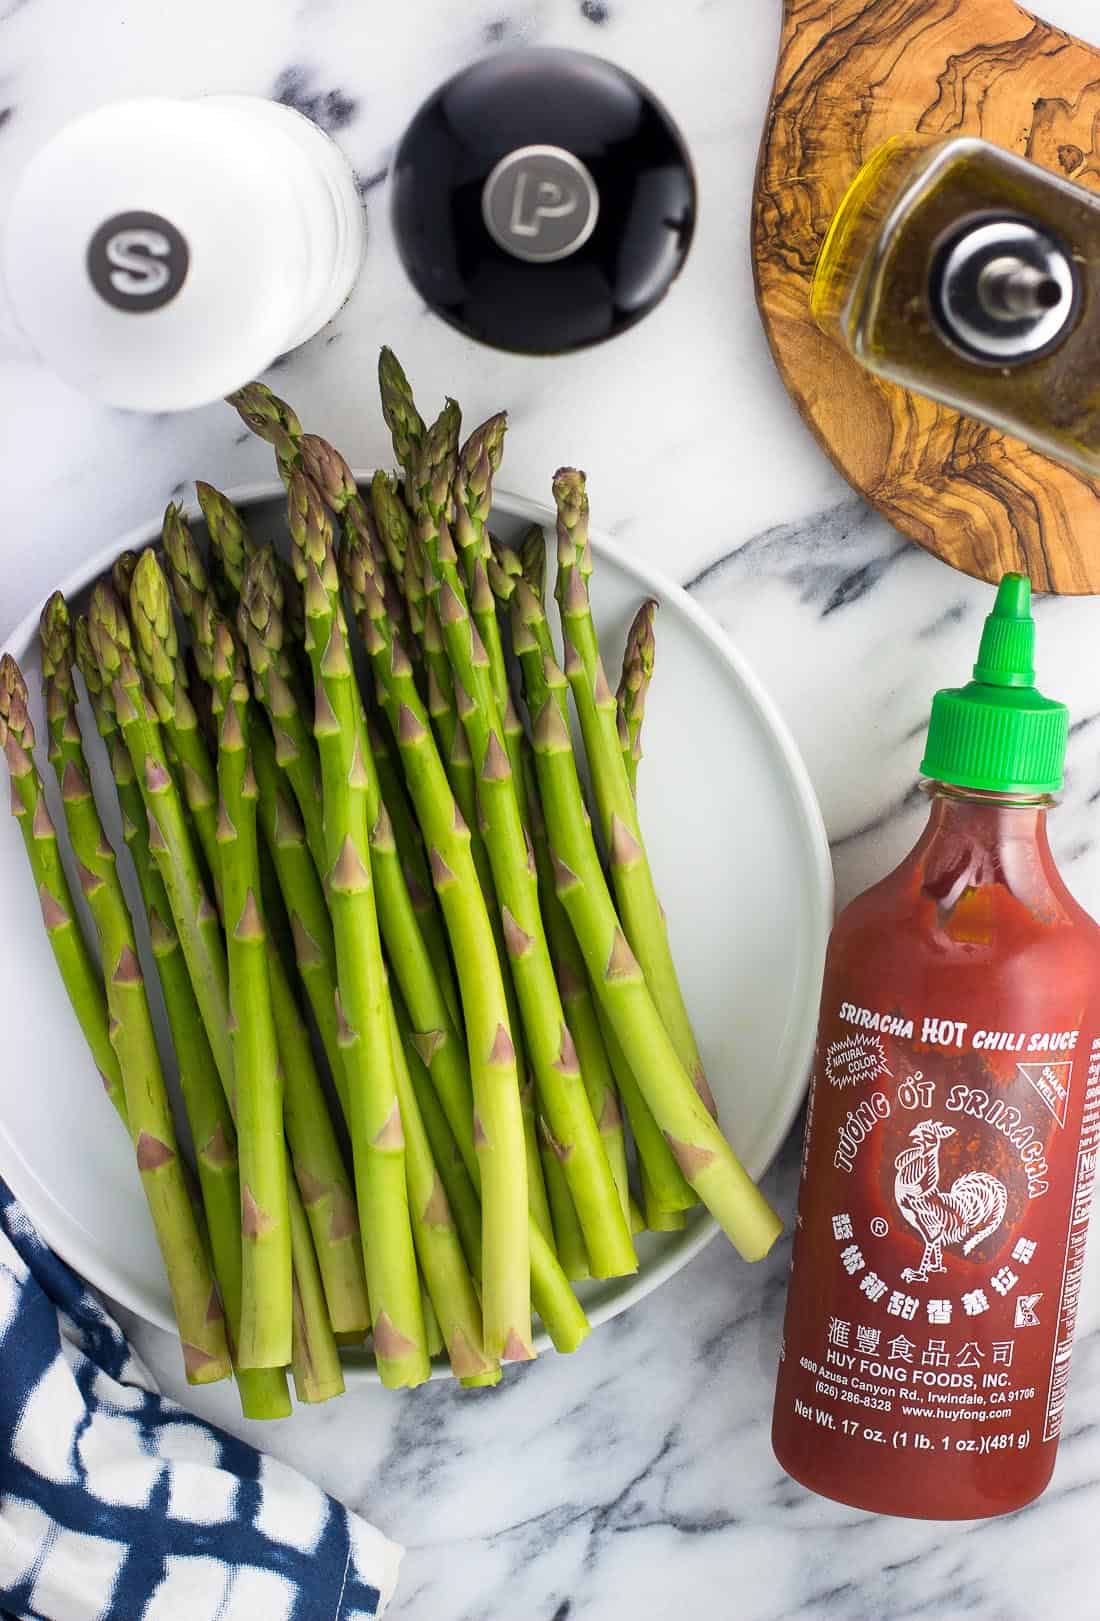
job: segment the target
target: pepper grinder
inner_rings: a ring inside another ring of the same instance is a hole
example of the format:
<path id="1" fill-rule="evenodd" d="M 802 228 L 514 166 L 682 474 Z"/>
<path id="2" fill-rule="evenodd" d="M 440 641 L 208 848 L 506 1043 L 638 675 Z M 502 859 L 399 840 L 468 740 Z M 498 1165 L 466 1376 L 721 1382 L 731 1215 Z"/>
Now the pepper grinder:
<path id="1" fill-rule="evenodd" d="M 441 86 L 421 107 L 399 145 L 394 166 L 392 209 L 397 244 L 407 273 L 432 311 L 470 336 L 493 346 L 528 353 L 564 352 L 614 337 L 642 319 L 659 302 L 686 261 L 697 213 L 695 179 L 684 142 L 668 114 L 645 87 L 614 64 L 577 51 L 537 48 L 502 53 L 477 62 Z"/>

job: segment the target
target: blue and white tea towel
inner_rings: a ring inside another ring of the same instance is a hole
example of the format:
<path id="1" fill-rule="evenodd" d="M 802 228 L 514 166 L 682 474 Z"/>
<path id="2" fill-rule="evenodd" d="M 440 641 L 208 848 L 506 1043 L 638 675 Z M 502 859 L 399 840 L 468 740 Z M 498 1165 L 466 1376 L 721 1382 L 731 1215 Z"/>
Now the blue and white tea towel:
<path id="1" fill-rule="evenodd" d="M 0 1181 L 0 1616 L 6 1621 L 364 1621 L 382 1615 L 394 1588 L 402 1550 L 295 1472 L 192 1416 L 157 1392 L 114 1321 L 69 1269 L 43 1244 L 9 1190 Z"/>

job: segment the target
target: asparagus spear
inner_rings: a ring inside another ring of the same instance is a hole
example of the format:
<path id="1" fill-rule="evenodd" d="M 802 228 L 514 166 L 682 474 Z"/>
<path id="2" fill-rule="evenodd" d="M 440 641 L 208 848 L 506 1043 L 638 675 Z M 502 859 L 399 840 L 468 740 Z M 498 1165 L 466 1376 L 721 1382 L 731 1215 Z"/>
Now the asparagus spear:
<path id="1" fill-rule="evenodd" d="M 293 1310 L 291 1368 L 297 1400 L 304 1404 L 321 1403 L 343 1393 L 345 1386 L 337 1341 L 332 1328 L 326 1305 L 326 1295 L 305 1212 L 296 1187 L 292 1180 L 288 1186 L 293 1264 L 292 1292 Z"/>
<path id="2" fill-rule="evenodd" d="M 360 494 L 350 467 L 337 450 L 322 437 L 296 432 L 293 452 L 283 447 L 284 476 L 288 476 L 292 466 L 298 466 L 316 484 L 327 503 L 344 521 L 348 546 L 356 545 L 380 556 L 385 548 L 369 506 Z M 390 809 L 403 868 L 416 874 L 409 888 L 418 898 L 416 910 L 426 942 L 449 1003 L 454 1006 L 457 1002 L 449 961 L 443 947 L 445 935 L 432 895 L 427 871 L 407 820 L 401 815 L 403 795 L 393 794 L 392 799 L 383 796 Z M 387 606 L 403 635 L 408 623 L 404 599 L 387 574 Z M 280 709 L 285 730 L 289 731 L 288 692 L 279 683 L 272 692 L 272 705 Z M 293 733 L 295 745 L 305 753 L 301 720 Z M 392 506 L 387 509 L 387 527 L 392 536 L 396 513 Z M 397 563 L 401 559 L 392 539 L 390 545 Z M 282 661 L 278 672 L 284 679 L 288 673 Z M 295 783 L 301 802 L 304 784 Z M 319 794 L 313 792 L 313 806 L 319 805 Z M 311 830 L 311 847 L 317 850 L 317 842 Z M 277 628 L 265 627 L 270 635 L 277 634 Z M 261 588 L 270 589 L 265 580 Z M 397 506 L 404 510 L 398 497 Z"/>
<path id="3" fill-rule="evenodd" d="M 584 1234 L 572 1199 L 562 1163 L 543 1120 L 536 1124 L 542 1140 L 539 1149 L 551 1216 L 555 1246 L 561 1266 L 567 1278 L 573 1282 L 584 1280 L 592 1276 Z"/>
<path id="4" fill-rule="evenodd" d="M 651 1196 L 651 1207 L 673 1213 L 698 1202 L 655 1122 L 644 1097 L 605 1018 L 600 1016 L 605 1050 L 615 1076 L 639 1154 L 645 1170 L 645 1184 Z M 553 662 L 554 647 L 540 592 L 529 582 L 534 576 L 533 556 L 529 556 L 520 579 L 507 570 L 511 597 L 513 650 L 521 657 L 536 653 Z M 569 717 L 565 690 L 550 687 L 563 725 L 568 729 Z M 498 578 L 498 588 L 505 597 L 509 594 Z M 573 959 L 572 964 L 579 974 L 584 968 Z"/>
<path id="5" fill-rule="evenodd" d="M 662 1207 L 659 1196 L 646 1168 L 644 1160 L 639 1159 L 639 1177 L 641 1188 L 644 1225 L 648 1230 L 658 1232 L 682 1230 L 686 1225 L 686 1216 L 684 1210 L 667 1210 Z"/>
<path id="6" fill-rule="evenodd" d="M 618 734 L 631 789 L 636 798 L 637 768 L 642 757 L 641 735 L 646 699 L 653 672 L 655 653 L 655 641 L 653 625 L 657 604 L 654 599 L 647 599 L 638 610 L 627 636 L 620 681 L 616 696 Z"/>
<path id="7" fill-rule="evenodd" d="M 636 1148 L 647 1226 L 652 1230 L 673 1230 L 683 1225 L 681 1213 L 698 1202 L 698 1196 L 688 1181 L 653 1114 L 627 1060 L 611 1022 L 597 1003 L 597 1013 L 605 1046 Z"/>
<path id="8" fill-rule="evenodd" d="M 569 730 L 563 721 L 558 694 L 565 692 L 566 678 L 551 658 L 540 653 L 534 639 L 519 651 L 533 731 L 540 791 L 553 853 L 556 886 L 580 945 L 594 992 L 632 1072 L 684 1175 L 747 1260 L 764 1256 L 781 1230 L 781 1223 L 741 1166 L 697 1092 L 666 1031 L 637 962 L 625 938 L 609 894 L 585 812 Z"/>
<path id="9" fill-rule="evenodd" d="M 225 946 L 217 914 L 207 896 L 187 814 L 166 760 L 158 723 L 133 656 L 128 621 L 112 590 L 101 582 L 93 592 L 89 616 L 89 634 L 95 657 L 107 676 L 122 735 L 131 755 L 149 822 L 150 844 L 166 888 L 173 917 L 227 1100 L 234 1105 L 234 1072 L 230 1031 L 228 977 Z M 305 1277 L 315 1262 L 311 1246 L 300 1247 L 301 1224 L 292 1224 L 291 1240 L 295 1266 Z M 332 1328 L 324 1312 L 308 1323 L 311 1338 L 324 1354 L 331 1354 Z M 296 1185 L 290 1180 L 288 1194 L 292 1219 L 300 1201 Z M 304 1310 L 312 1310 L 313 1295 L 303 1292 Z"/>
<path id="10" fill-rule="evenodd" d="M 206 680 L 218 695 L 222 714 L 235 680 L 241 689 L 252 766 L 257 777 L 259 818 L 266 838 L 260 856 L 269 852 L 277 880 L 275 897 L 288 908 L 295 953 L 323 1038 L 327 1040 L 339 1086 L 344 1074 L 335 996 L 336 974 L 330 920 L 317 872 L 286 804 L 275 749 L 263 718 L 248 698 L 241 652 L 227 620 L 218 613 L 204 570 L 185 529 L 173 537 L 171 557 L 174 577 L 184 577 L 195 653 Z M 363 1333 L 369 1322 L 365 1275 L 352 1191 L 318 1077 L 307 1032 L 278 952 L 269 943 L 266 951 L 268 980 L 283 1080 L 283 1114 L 295 1176 L 304 1201 L 334 1330 Z M 140 614 L 147 628 L 163 622 L 167 585 L 151 553 L 144 555 L 134 580 L 135 618 Z M 195 778 L 214 781 L 214 767 L 197 732 L 186 734 Z M 165 706 L 175 713 L 187 698 L 183 675 L 176 663 Z M 220 878 L 221 851 L 216 846 L 209 855 Z"/>
<path id="11" fill-rule="evenodd" d="M 412 844 L 413 826 L 405 825 L 405 852 L 400 851 L 387 806 L 404 807 L 404 792 L 397 781 L 392 782 L 389 800 L 381 798 L 373 748 L 361 750 L 366 780 L 364 790 L 367 820 L 371 828 L 372 861 L 382 935 L 422 1030 L 441 1031 L 439 1063 L 445 1067 L 459 1052 L 448 1007 L 454 995 L 445 938 L 433 953 L 429 943 L 432 936 L 425 926 L 425 908 L 416 906 L 417 873 L 411 883 L 405 878 L 403 857 L 414 862 L 422 853 Z M 279 657 L 281 630 L 277 600 L 269 594 L 273 579 L 256 561 L 245 584 L 253 667 L 270 670 Z M 321 984 L 323 965 L 335 984 L 336 957 L 331 924 L 313 908 L 306 917 L 299 908 L 301 944 Z M 303 718 L 296 710 L 291 721 L 288 702 L 283 708 L 284 719 L 293 731 L 300 757 L 316 760 L 316 743 L 305 731 Z M 324 1035 L 323 1010 L 315 1005 Z"/>
<path id="12" fill-rule="evenodd" d="M 301 708 L 301 700 L 286 647 L 284 618 L 285 594 L 274 552 L 267 546 L 256 551 L 242 575 L 238 628 L 248 654 L 257 695 L 267 712 L 274 736 L 277 763 L 293 790 L 305 828 L 308 845 L 319 872 L 324 871 L 325 847 L 322 820 L 320 770 L 315 744 Z"/>
<path id="13" fill-rule="evenodd" d="M 490 1356 L 519 1357 L 531 1355 L 528 1290 L 528 1228 L 526 1222 L 525 1155 L 517 1073 L 499 961 L 470 848 L 469 830 L 453 797 L 408 660 L 386 614 L 383 598 L 369 571 L 360 582 L 364 602 L 359 621 L 375 672 L 385 691 L 408 786 L 430 850 L 430 857 L 458 972 L 468 1042 L 475 1126 L 471 1132 L 467 1101 L 459 1084 L 447 1089 L 431 1062 L 432 1077 L 470 1174 L 481 1191 L 483 1219 L 482 1272 L 485 1349 Z"/>
<path id="14" fill-rule="evenodd" d="M 479 800 L 510 959 L 547 1134 L 562 1163 L 585 1239 L 594 1276 L 614 1276 L 635 1271 L 637 1260 L 606 1155 L 585 1092 L 574 1044 L 563 1014 L 538 904 L 534 859 L 528 848 L 485 651 L 469 613 L 444 510 L 454 464 L 455 412 L 448 407 L 425 439 L 418 471 L 420 537 L 455 678 L 457 700 L 478 777 Z"/>
<path id="15" fill-rule="evenodd" d="M 132 550 L 126 550 L 119 555 L 111 567 L 110 574 L 112 585 L 121 601 L 127 601 L 132 577 L 138 561 L 138 554 Z"/>
<path id="16" fill-rule="evenodd" d="M 470 1070 L 463 1075 L 450 1061 L 451 1048 L 442 1025 L 418 1021 L 423 1034 L 417 1038 L 430 1065 L 431 1076 L 469 1174 L 479 1189 L 486 1171 L 483 1201 L 498 1200 L 514 1213 L 515 1184 L 509 1173 L 510 1146 L 498 1154 L 491 1150 L 510 1143 L 515 1127 L 512 1102 L 491 1065 L 479 1071 L 499 1029 L 509 1030 L 501 964 L 470 849 L 469 831 L 453 796 L 408 659 L 388 615 L 375 575 L 375 562 L 361 547 L 353 547 L 343 554 L 345 581 L 404 763 L 406 778 L 425 833 L 433 846 L 435 871 L 452 875 L 440 892 L 461 983 L 470 1056 Z M 575 1350 L 589 1328 L 532 1207 L 529 1231 L 531 1290 L 537 1308 L 557 1349 Z M 492 1233 L 485 1243 L 486 1323 L 491 1321 L 492 1280 L 499 1275 L 518 1291 L 517 1263 L 494 1258 Z M 481 1131 L 476 1149 L 470 1110 L 470 1076 L 475 1110 L 479 1119 L 508 1105 L 490 1142 Z M 532 1133 L 535 1170 L 539 1163 Z M 479 1048 L 478 1030 L 485 1031 Z"/>
<path id="17" fill-rule="evenodd" d="M 367 715 L 368 737 L 377 772 L 381 800 L 387 811 L 395 840 L 397 855 L 414 912 L 437 980 L 455 1029 L 461 1025 L 461 1012 L 445 926 L 435 898 L 427 857 L 419 827 L 409 802 L 400 769 L 393 756 L 388 738 L 375 716 Z"/>
<path id="18" fill-rule="evenodd" d="M 419 1042 L 398 988 L 392 985 L 394 1008 L 410 1080 L 435 1164 L 442 1181 L 471 1275 L 479 1285 L 481 1278 L 481 1214 L 477 1189 L 467 1169 L 421 1051 L 425 1043 Z"/>
<path id="19" fill-rule="evenodd" d="M 474 430 L 459 453 L 454 483 L 455 520 L 452 538 L 462 560 L 470 609 L 488 659 L 490 679 L 502 722 L 512 705 L 494 594 L 490 588 L 487 571 L 492 555 L 486 527 L 492 503 L 492 478 L 501 461 L 506 421 L 504 413 L 498 413 Z M 516 790 L 523 811 L 525 789 L 520 749 L 521 727 L 504 725 Z"/>
<path id="20" fill-rule="evenodd" d="M 470 824 L 477 816 L 476 789 L 464 732 L 460 727 L 447 773 L 459 812 L 469 832 L 472 857 L 492 928 L 498 961 L 501 965 L 509 1029 L 512 1035 L 520 1093 L 525 1142 L 529 1209 L 546 1241 L 552 1243 L 554 1234 L 544 1177 L 533 1104 L 533 1089 L 527 1075 L 518 1010 L 508 969 L 505 943 L 484 842 Z M 375 633 L 369 626 L 364 583 L 373 565 L 368 553 L 353 542 L 345 550 L 342 557 L 346 587 L 368 646 Z M 418 1006 L 418 1021 L 422 1027 L 434 1027 L 429 1008 Z M 438 1084 L 454 1089 L 458 1082 L 443 1076 Z M 396 729 L 397 709 L 390 703 L 391 720 Z M 395 644 L 403 646 L 394 626 Z M 434 683 L 429 675 L 429 703 Z M 468 788 L 468 801 L 463 792 Z M 452 1009 L 452 1018 L 459 1023 Z"/>
<path id="21" fill-rule="evenodd" d="M 371 871 L 366 800 L 368 747 L 347 641 L 330 524 L 315 486 L 297 470 L 289 480 L 289 516 L 296 572 L 305 594 L 307 637 L 316 690 L 315 730 L 321 760 L 329 901 L 333 919 L 342 1010 L 345 1021 L 350 1121 L 377 1360 L 384 1384 L 415 1385 L 428 1377 L 429 1370 L 406 1188 L 405 1151 L 388 1018 L 388 1002 Z"/>
<path id="22" fill-rule="evenodd" d="M 403 581 L 408 548 L 413 536 L 413 525 L 411 513 L 405 503 L 398 482 L 382 470 L 378 470 L 373 477 L 370 488 L 370 504 L 377 531 L 382 541 L 390 568 L 396 581 Z"/>
<path id="23" fill-rule="evenodd" d="M 128 595 L 119 599 L 129 610 L 133 647 L 158 719 L 177 762 L 181 787 L 212 878 L 218 874 L 217 846 L 218 792 L 216 777 L 191 699 L 183 666 L 167 582 L 151 549 L 131 573 Z M 171 534 L 174 520 L 166 514 L 165 529 Z"/>
<path id="24" fill-rule="evenodd" d="M 522 762 L 526 785 L 527 819 L 535 855 L 539 900 L 567 1022 L 575 1043 L 592 1114 L 598 1124 L 626 1219 L 630 1220 L 630 1198 L 625 1138 L 614 1081 L 587 979 L 583 957 L 554 886 L 552 860 L 539 796 L 532 755 L 524 742 Z M 514 647 L 534 638 L 551 650 L 548 628 L 538 600 L 525 580 L 521 560 L 511 548 L 497 544 L 488 566 L 493 593 L 502 606 L 512 603 Z M 560 706 L 563 719 L 568 719 L 564 703 Z M 542 544 L 541 529 L 534 532 Z"/>
<path id="25" fill-rule="evenodd" d="M 425 424 L 416 407 L 408 380 L 397 358 L 388 347 L 383 347 L 379 355 L 378 378 L 384 419 L 390 431 L 395 454 L 406 475 L 406 491 L 411 493 L 415 485 L 416 465 L 419 448 L 425 434 Z"/>
<path id="26" fill-rule="evenodd" d="M 612 880 L 628 943 L 639 964 L 678 1055 L 711 1115 L 716 1112 L 673 962 L 666 925 L 647 858 L 633 794 L 618 735 L 616 701 L 607 682 L 591 614 L 587 578 L 591 571 L 591 553 L 588 541 L 588 500 L 583 472 L 563 467 L 555 476 L 553 487 L 558 513 L 558 573 L 556 591 L 561 616 L 566 673 L 578 711 L 603 835 L 610 857 Z"/>
<path id="27" fill-rule="evenodd" d="M 196 479 L 195 488 L 209 538 L 212 553 L 218 560 L 226 580 L 234 593 L 240 594 L 245 570 L 257 547 L 240 514 L 227 497 L 210 484 Z"/>
<path id="28" fill-rule="evenodd" d="M 421 1269 L 454 1375 L 459 1378 L 500 1376 L 499 1360 L 487 1358 L 482 1346 L 482 1322 L 480 1308 L 441 1176 L 435 1164 L 406 1061 L 405 1053 L 392 1003 L 388 1007 L 393 1064 L 406 1143 L 406 1167 L 409 1203 L 413 1218 L 413 1234 Z"/>
<path id="29" fill-rule="evenodd" d="M 170 907 L 227 1100 L 234 1104 L 234 1074 L 230 1027 L 228 974 L 225 945 L 218 917 L 208 897 L 183 802 L 168 766 L 158 724 L 133 655 L 128 621 L 111 588 L 101 581 L 93 591 L 89 614 L 89 635 L 94 654 L 110 689 L 120 729 L 134 765 L 149 824 L 150 844 L 168 895 Z M 333 1333 L 326 1317 L 310 1325 L 314 1339 L 323 1344 Z M 311 1254 L 300 1254 L 292 1231 L 295 1264 L 304 1270 L 314 1263 Z M 299 1194 L 292 1181 L 288 1190 L 292 1215 Z"/>
<path id="30" fill-rule="evenodd" d="M 94 801 L 76 710 L 72 628 L 64 596 L 55 592 L 43 611 L 40 636 L 52 762 L 57 776 L 80 881 L 96 929 L 105 974 L 111 1038 L 121 1069 L 129 1128 L 144 1191 L 169 1282 L 189 1383 L 203 1384 L 229 1377 L 231 1370 L 222 1309 L 190 1196 L 178 1147 L 130 915 L 116 869 L 116 861 Z"/>
<path id="31" fill-rule="evenodd" d="M 397 562 L 401 559 L 395 523 L 411 521 L 397 492 L 388 502 L 383 473 L 376 478 L 385 534 L 383 538 L 344 458 L 325 439 L 304 433 L 294 411 L 261 384 L 251 384 L 230 399 L 250 427 L 274 446 L 284 481 L 299 467 L 318 484 L 333 509 L 343 516 L 349 532 L 371 548 L 386 545 Z M 386 796 L 404 869 L 417 875 L 410 879 L 410 890 L 418 897 L 417 914 L 448 1000 L 453 1005 L 457 1000 L 446 954 L 442 949 L 443 933 L 422 860 L 418 860 L 414 841 L 407 836 L 408 825 L 397 799 Z M 301 782 L 295 784 L 313 851 L 318 851 L 317 831 L 310 818 L 321 797 Z M 287 695 L 281 683 L 290 677 L 287 662 L 278 660 L 278 681 L 270 701 L 264 693 L 277 733 L 282 729 L 272 706 L 285 716 Z M 398 591 L 389 600 L 391 610 L 405 623 L 405 606 Z M 300 733 L 294 732 L 294 745 L 301 748 Z M 307 790 L 313 795 L 309 810 L 304 795 Z M 423 896 L 429 904 L 418 903 Z"/>
<path id="32" fill-rule="evenodd" d="M 554 885 L 552 858 L 536 782 L 530 782 L 528 794 L 529 820 L 536 859 L 540 900 L 560 990 L 565 1017 L 576 1046 L 590 1107 L 602 1138 L 625 1218 L 629 1221 L 629 1186 L 625 1137 L 616 1088 L 586 974 L 584 960 Z"/>
<path id="33" fill-rule="evenodd" d="M 137 875 L 147 915 L 151 944 L 163 993 L 186 1113 L 195 1147 L 198 1175 L 218 1287 L 224 1304 L 232 1353 L 240 1316 L 242 1288 L 239 1184 L 236 1134 L 170 912 L 166 893 L 149 846 L 148 820 L 130 757 L 121 737 L 110 696 L 92 652 L 86 618 L 75 624 L 75 648 L 78 668 L 83 676 L 98 730 L 106 746 L 118 797 L 125 839 Z M 258 1420 L 286 1417 L 292 1410 L 283 1369 L 235 1370 L 244 1416 Z"/>
<path id="34" fill-rule="evenodd" d="M 285 478 L 298 460 L 307 460 L 325 479 L 330 499 L 345 510 L 346 517 L 361 516 L 361 504 L 354 492 L 354 482 L 342 459 L 323 442 L 302 434 L 287 406 L 283 413 L 295 426 L 289 434 L 283 434 L 281 427 L 271 431 L 271 416 L 253 421 L 258 431 L 276 443 Z M 540 1287 L 556 1345 L 572 1347 L 583 1336 L 574 1301 L 551 1257 L 546 1257 L 539 1246 Z M 528 1178 L 532 1207 L 548 1235 L 551 1225 L 539 1168 L 533 1116 L 529 1108 L 524 1111 L 524 1122 L 527 1127 Z M 366 554 L 374 550 L 371 526 L 364 522 L 347 523 L 347 549 L 356 548 Z M 440 1067 L 447 1049 L 445 1043 L 438 1053 Z M 446 1001 L 453 1000 L 444 981 Z M 433 957 L 438 964 L 441 955 L 436 947 Z M 415 623 L 415 615 L 410 613 L 410 623 Z M 414 550 L 410 547 L 407 555 L 411 558 Z M 278 401 L 271 411 L 277 414 Z M 513 1027 L 518 1032 L 518 1020 Z"/>
<path id="35" fill-rule="evenodd" d="M 56 832 L 46 802 L 43 785 L 33 759 L 35 732 L 29 715 L 27 688 L 15 661 L 7 653 L 0 658 L 0 738 L 11 779 L 11 809 L 20 826 L 50 945 L 66 991 L 108 1096 L 124 1123 L 128 1125 L 124 1088 L 117 1058 L 110 1037 L 106 997 L 102 977 L 88 950 L 78 924 L 75 905 L 60 858 Z"/>
<path id="36" fill-rule="evenodd" d="M 230 666 L 215 687 L 215 712 L 220 715 L 218 759 L 218 866 L 226 935 L 240 1164 L 243 1255 L 243 1294 L 239 1357 L 243 1366 L 278 1367 L 291 1361 L 292 1324 L 291 1243 L 286 1154 L 283 1139 L 283 1075 L 272 1002 L 267 934 L 261 902 L 256 806 L 258 792 L 249 753 L 249 703 L 243 669 Z"/>
<path id="37" fill-rule="evenodd" d="M 298 461 L 298 443 L 302 432 L 301 425 L 291 407 L 260 382 L 250 382 L 227 397 L 227 402 L 236 409 L 246 425 L 252 432 L 272 445 L 281 475 L 287 480 Z"/>

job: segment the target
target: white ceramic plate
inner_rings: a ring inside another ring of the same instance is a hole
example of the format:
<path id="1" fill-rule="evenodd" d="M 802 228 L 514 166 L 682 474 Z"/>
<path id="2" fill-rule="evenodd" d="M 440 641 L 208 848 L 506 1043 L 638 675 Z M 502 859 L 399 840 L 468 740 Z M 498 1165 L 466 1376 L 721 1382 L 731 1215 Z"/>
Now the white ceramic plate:
<path id="1" fill-rule="evenodd" d="M 811 785 L 785 725 L 756 679 L 723 634 L 680 588 L 594 534 L 593 604 L 612 681 L 630 620 L 644 596 L 658 598 L 656 671 L 647 706 L 638 794 L 648 849 L 667 914 L 677 963 L 724 1128 L 754 1178 L 770 1165 L 798 1110 L 810 1064 L 824 951 L 831 920 L 832 874 L 825 832 Z M 0 1171 L 48 1242 L 92 1283 L 149 1321 L 173 1329 L 169 1295 L 125 1135 L 106 1101 L 57 977 L 15 820 L 0 820 L 0 893 L 3 897 L 0 967 L 8 1017 L 0 1061 Z M 584 1305 L 596 1325 L 624 1310 L 686 1264 L 713 1236 L 717 1227 L 700 1207 L 679 1234 L 638 1236 L 639 1269 L 635 1277 L 581 1285 Z M 275 539 L 284 528 L 283 486 L 265 483 L 230 492 L 260 537 Z M 77 604 L 122 548 L 141 549 L 159 536 L 152 521 L 88 562 L 61 585 Z M 552 532 L 553 516 L 545 506 L 501 493 L 494 506 L 493 531 L 510 540 L 534 520 Z M 21 623 L 8 643 L 35 694 L 39 679 L 36 618 Z M 109 774 L 88 713 L 86 732 L 100 806 L 114 807 Z M 53 775 L 46 762 L 40 701 L 34 711 L 40 742 L 37 758 L 61 826 Z M 366 1358 L 351 1357 L 349 1371 L 374 1376 Z M 109 831 L 119 836 L 117 814 L 107 814 Z"/>

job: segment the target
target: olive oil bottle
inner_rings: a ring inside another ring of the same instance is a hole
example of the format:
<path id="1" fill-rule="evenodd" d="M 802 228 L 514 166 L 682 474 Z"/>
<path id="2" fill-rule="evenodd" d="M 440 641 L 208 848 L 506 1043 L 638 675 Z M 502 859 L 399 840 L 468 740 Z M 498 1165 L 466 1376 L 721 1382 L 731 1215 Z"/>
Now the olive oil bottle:
<path id="1" fill-rule="evenodd" d="M 902 135 L 879 147 L 855 178 L 831 224 L 815 270 L 810 297 L 815 320 L 870 371 L 1018 436 L 1045 454 L 1093 475 L 1100 474 L 1100 199 L 1018 156 L 982 140 L 967 137 L 936 141 Z"/>

